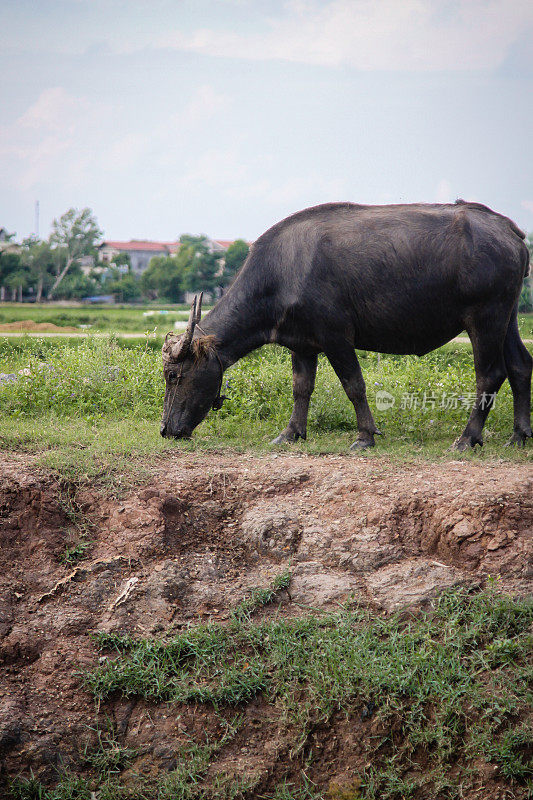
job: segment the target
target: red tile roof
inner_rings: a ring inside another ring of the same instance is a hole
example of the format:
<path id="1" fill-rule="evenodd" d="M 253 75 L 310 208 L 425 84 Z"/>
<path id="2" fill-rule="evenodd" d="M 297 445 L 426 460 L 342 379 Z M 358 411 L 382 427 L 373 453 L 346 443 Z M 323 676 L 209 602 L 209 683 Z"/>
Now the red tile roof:
<path id="1" fill-rule="evenodd" d="M 161 243 L 163 244 L 168 248 L 171 253 L 175 253 L 181 247 L 181 243 L 178 241 L 174 241 L 176 242 L 165 242 Z"/>
<path id="2" fill-rule="evenodd" d="M 106 247 L 121 251 L 135 251 L 168 252 L 179 248 L 180 244 L 179 242 L 157 242 L 144 240 L 114 241 L 107 240 L 101 243 L 100 248 Z"/>

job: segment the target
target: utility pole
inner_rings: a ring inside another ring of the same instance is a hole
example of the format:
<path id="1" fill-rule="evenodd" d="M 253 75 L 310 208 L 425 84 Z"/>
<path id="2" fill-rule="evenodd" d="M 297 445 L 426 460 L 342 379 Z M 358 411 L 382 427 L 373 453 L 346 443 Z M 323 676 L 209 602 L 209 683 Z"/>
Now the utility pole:
<path id="1" fill-rule="evenodd" d="M 35 235 L 38 240 L 39 238 L 39 200 L 36 200 L 35 205 Z"/>

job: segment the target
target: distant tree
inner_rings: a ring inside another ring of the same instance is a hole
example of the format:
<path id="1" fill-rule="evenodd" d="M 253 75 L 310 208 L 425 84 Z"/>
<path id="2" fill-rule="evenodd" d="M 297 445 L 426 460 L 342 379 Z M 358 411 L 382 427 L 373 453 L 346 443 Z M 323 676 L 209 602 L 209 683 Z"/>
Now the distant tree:
<path id="1" fill-rule="evenodd" d="M 104 294 L 113 294 L 118 302 L 125 303 L 133 302 L 139 299 L 141 295 L 141 291 L 140 280 L 135 276 L 131 274 L 127 274 L 104 284 Z"/>
<path id="2" fill-rule="evenodd" d="M 129 271 L 131 271 L 131 260 L 130 253 L 122 252 L 113 258 L 113 261 L 116 266 L 127 266 Z"/>
<path id="3" fill-rule="evenodd" d="M 76 271 L 75 267 L 64 279 L 58 287 L 57 292 L 57 298 L 66 300 L 77 299 L 92 295 L 99 294 L 101 290 L 100 284 L 96 281 L 88 276 L 83 274 L 80 270 Z"/>
<path id="4" fill-rule="evenodd" d="M 533 312 L 533 276 L 531 273 L 524 281 L 519 301 L 519 310 L 523 312 Z M 529 250 L 531 266 L 530 267 L 530 274 L 533 270 L 533 235 L 531 232 L 526 239 L 526 244 Z"/>
<path id="5" fill-rule="evenodd" d="M 161 257 L 157 256 L 151 258 L 148 267 L 142 274 L 140 278 L 140 282 L 142 294 L 149 299 L 153 300 L 157 298 L 160 287 L 160 279 L 162 267 L 162 262 L 166 261 L 168 257 Z"/>
<path id="6" fill-rule="evenodd" d="M 22 268 L 9 274 L 5 282 L 6 287 L 11 290 L 11 300 L 15 302 L 18 298 L 19 303 L 22 301 L 22 291 L 28 287 L 28 271 Z"/>
<path id="7" fill-rule="evenodd" d="M 0 297 L 5 300 L 6 289 L 11 292 L 11 300 L 16 300 L 17 296 L 27 284 L 28 278 L 27 271 L 23 264 L 19 253 L 11 252 L 0 252 Z"/>
<path id="8" fill-rule="evenodd" d="M 181 250 L 174 256 L 156 256 L 151 259 L 148 268 L 142 275 L 140 280 L 142 292 L 150 299 L 165 299 L 171 302 L 179 302 L 183 295 L 183 282 L 184 267 L 187 260 L 187 254 Z"/>
<path id="9" fill-rule="evenodd" d="M 95 250 L 97 242 L 101 237 L 102 233 L 92 212 L 88 207 L 81 210 L 71 208 L 57 220 L 53 221 L 51 234 L 49 240 L 50 244 L 58 249 L 62 262 L 64 258 L 64 266 L 58 265 L 58 272 L 48 294 L 49 300 L 53 297 L 59 285 L 74 263 L 83 255 L 92 254 Z"/>
<path id="10" fill-rule="evenodd" d="M 205 235 L 201 235 L 181 234 L 179 242 L 180 240 L 181 245 L 190 246 L 199 251 L 203 251 L 204 249 L 207 253 L 209 249 L 208 239 Z"/>
<path id="11" fill-rule="evenodd" d="M 245 261 L 250 249 L 248 244 L 242 239 L 238 239 L 231 244 L 226 252 L 225 257 L 224 272 L 223 270 L 224 285 L 230 283 L 233 278 Z"/>
<path id="12" fill-rule="evenodd" d="M 193 292 L 206 291 L 212 291 L 219 283 L 217 277 L 221 272 L 221 262 L 222 255 L 215 253 L 202 253 L 195 251 L 194 255 L 184 274 L 183 283 L 183 288 L 187 291 Z"/>
<path id="13" fill-rule="evenodd" d="M 222 274 L 222 265 L 223 253 L 211 251 L 207 237 L 203 236 L 194 236 L 187 234 L 180 237 L 181 246 L 178 254 L 183 256 L 184 262 L 183 289 L 190 292 L 205 291 L 212 291 L 220 282 L 219 278 Z"/>
<path id="14" fill-rule="evenodd" d="M 35 301 L 39 303 L 42 299 L 43 291 L 48 291 L 54 280 L 54 274 L 56 267 L 56 263 L 54 259 L 54 254 L 49 243 L 45 241 L 41 241 L 32 235 L 22 242 L 22 250 L 21 259 L 28 269 L 30 274 L 29 281 L 33 289 L 35 289 Z"/>

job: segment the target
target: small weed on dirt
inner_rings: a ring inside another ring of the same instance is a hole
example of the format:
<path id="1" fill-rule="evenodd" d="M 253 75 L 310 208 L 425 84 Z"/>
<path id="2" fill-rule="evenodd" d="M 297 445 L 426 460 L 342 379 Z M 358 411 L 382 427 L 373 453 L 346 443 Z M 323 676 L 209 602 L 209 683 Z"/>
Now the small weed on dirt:
<path id="1" fill-rule="evenodd" d="M 238 623 L 250 618 L 255 611 L 272 603 L 279 595 L 283 591 L 288 592 L 291 579 L 291 574 L 288 569 L 275 578 L 269 588 L 264 588 L 256 587 L 252 588 L 247 596 L 237 605 L 232 614 L 233 620 Z"/>
<path id="2" fill-rule="evenodd" d="M 92 544 L 90 537 L 92 530 L 92 523 L 77 501 L 75 488 L 72 484 L 62 485 L 57 497 L 57 501 L 67 520 L 67 535 L 71 540 L 60 558 L 61 562 L 69 566 L 74 565 L 83 559 L 88 555 Z"/>

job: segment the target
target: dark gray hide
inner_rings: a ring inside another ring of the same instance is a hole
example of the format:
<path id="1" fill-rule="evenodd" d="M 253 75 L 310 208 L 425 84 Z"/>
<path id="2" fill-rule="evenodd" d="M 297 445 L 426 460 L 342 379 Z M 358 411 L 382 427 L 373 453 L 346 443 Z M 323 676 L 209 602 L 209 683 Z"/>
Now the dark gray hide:
<path id="1" fill-rule="evenodd" d="M 377 432 L 367 400 L 364 382 L 354 348 L 386 353 L 422 355 L 446 343 L 466 329 L 472 341 L 476 371 L 477 402 L 457 445 L 460 449 L 482 443 L 481 432 L 490 407 L 485 398 L 494 395 L 508 376 L 514 396 L 514 433 L 511 441 L 521 444 L 530 436 L 530 395 L 532 359 L 518 335 L 517 302 L 529 261 L 524 235 L 511 220 L 479 204 L 459 201 L 446 205 L 411 205 L 365 206 L 346 203 L 328 204 L 300 211 L 272 227 L 255 242 L 246 261 L 229 290 L 193 331 L 190 346 L 179 349 L 182 338 L 170 337 L 163 349 L 167 387 L 161 433 L 166 436 L 187 436 L 206 415 L 219 393 L 223 370 L 254 349 L 272 341 L 292 350 L 294 409 L 288 425 L 275 442 L 305 438 L 309 400 L 313 389 L 318 355 L 322 351 L 328 357 L 356 411 L 358 431 L 355 447 L 372 447 Z"/>

